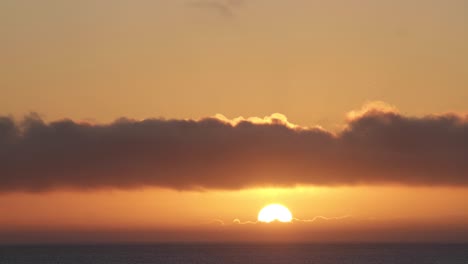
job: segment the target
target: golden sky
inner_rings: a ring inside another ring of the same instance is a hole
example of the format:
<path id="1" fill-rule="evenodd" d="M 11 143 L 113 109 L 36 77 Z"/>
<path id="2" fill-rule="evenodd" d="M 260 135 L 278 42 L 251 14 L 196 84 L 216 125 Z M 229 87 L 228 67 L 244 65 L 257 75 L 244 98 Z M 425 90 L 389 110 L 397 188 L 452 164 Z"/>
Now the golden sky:
<path id="1" fill-rule="evenodd" d="M 0 4 L 0 212 L 0 243 L 42 241 L 56 233 L 55 239 L 112 240 L 119 236 L 123 240 L 255 240 L 261 232 L 266 241 L 279 239 L 325 241 L 346 240 L 421 240 L 468 241 L 468 168 L 464 161 L 468 146 L 468 102 L 468 2 L 463 0 L 445 1 L 434 0 L 384 1 L 254 0 L 64 1 L 2 0 Z M 297 219 L 310 220 L 322 215 L 325 219 L 283 227 L 232 224 L 232 220 L 255 221 L 259 210 L 268 203 L 285 204 Z"/>

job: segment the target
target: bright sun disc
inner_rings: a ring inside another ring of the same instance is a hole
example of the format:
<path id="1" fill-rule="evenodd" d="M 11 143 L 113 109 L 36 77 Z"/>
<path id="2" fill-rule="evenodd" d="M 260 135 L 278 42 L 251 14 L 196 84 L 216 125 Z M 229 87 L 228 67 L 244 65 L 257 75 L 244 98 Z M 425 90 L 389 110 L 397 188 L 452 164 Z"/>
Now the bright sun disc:
<path id="1" fill-rule="evenodd" d="M 288 208 L 282 205 L 278 204 L 271 204 L 266 206 L 262 209 L 261 210 L 258 215 L 258 221 L 261 222 L 269 223 L 274 221 L 285 222 L 291 222 L 292 220 L 292 215 Z"/>

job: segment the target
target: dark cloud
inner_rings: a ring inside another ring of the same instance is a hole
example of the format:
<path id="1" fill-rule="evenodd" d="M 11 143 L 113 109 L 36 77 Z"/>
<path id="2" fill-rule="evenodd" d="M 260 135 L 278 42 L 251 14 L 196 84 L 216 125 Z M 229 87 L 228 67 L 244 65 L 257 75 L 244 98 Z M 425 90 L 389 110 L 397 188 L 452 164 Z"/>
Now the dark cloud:
<path id="1" fill-rule="evenodd" d="M 345 129 L 335 134 L 318 128 L 302 128 L 289 123 L 280 115 L 259 119 L 227 121 L 222 118 L 208 118 L 200 120 L 174 120 L 152 119 L 140 121 L 121 119 L 111 124 L 97 125 L 78 123 L 68 120 L 46 123 L 36 116 L 29 116 L 19 123 L 8 117 L 0 117 L 0 191 L 42 191 L 61 188 L 84 189 L 109 188 L 129 188 L 149 186 L 164 187 L 182 190 L 217 189 L 237 189 L 262 186 L 327 185 L 382 184 L 468 186 L 468 117 L 452 114 L 417 118 L 404 116 L 395 112 L 376 109 L 368 109 L 349 118 Z"/>

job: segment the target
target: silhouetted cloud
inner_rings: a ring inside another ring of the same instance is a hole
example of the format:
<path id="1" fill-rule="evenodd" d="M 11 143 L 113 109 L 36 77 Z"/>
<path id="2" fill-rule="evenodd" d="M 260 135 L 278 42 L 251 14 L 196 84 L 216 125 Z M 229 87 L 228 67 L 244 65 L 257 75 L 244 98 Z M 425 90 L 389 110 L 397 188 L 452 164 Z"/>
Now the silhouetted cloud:
<path id="1" fill-rule="evenodd" d="M 266 186 L 388 184 L 468 186 L 468 117 L 454 114 L 407 117 L 390 108 L 371 107 L 348 116 L 346 128 L 336 133 L 317 128 L 305 128 L 288 122 L 284 116 L 277 114 L 263 119 L 257 118 L 229 120 L 221 116 L 196 120 L 176 120 L 150 119 L 141 121 L 120 119 L 111 124 L 95 125 L 66 120 L 46 123 L 37 116 L 32 115 L 17 123 L 10 117 L 0 117 L 0 191 L 42 191 L 61 188 L 85 189 L 108 188 L 129 188 L 151 186 L 185 190 L 220 189 L 237 189 Z"/>
<path id="2" fill-rule="evenodd" d="M 353 216 L 349 215 L 344 215 L 342 216 L 332 217 L 320 216 L 316 216 L 311 219 L 305 219 L 293 218 L 294 223 L 295 222 L 304 223 L 312 223 L 318 221 L 327 221 L 340 220 L 349 219 Z"/>
<path id="3" fill-rule="evenodd" d="M 276 222 L 281 224 L 300 223 L 312 223 L 320 221 L 328 221 L 345 220 L 350 219 L 353 217 L 350 215 L 344 215 L 342 216 L 332 217 L 320 216 L 316 216 L 310 219 L 302 219 L 293 217 L 292 221 L 290 223 L 286 222 L 287 223 Z M 231 223 L 225 223 L 223 220 L 219 219 L 214 219 L 208 222 L 208 225 L 219 225 L 223 226 L 236 225 L 246 225 L 267 224 L 256 220 L 249 220 L 243 221 L 238 218 L 234 218 Z M 275 221 L 271 222 L 275 224 Z"/>

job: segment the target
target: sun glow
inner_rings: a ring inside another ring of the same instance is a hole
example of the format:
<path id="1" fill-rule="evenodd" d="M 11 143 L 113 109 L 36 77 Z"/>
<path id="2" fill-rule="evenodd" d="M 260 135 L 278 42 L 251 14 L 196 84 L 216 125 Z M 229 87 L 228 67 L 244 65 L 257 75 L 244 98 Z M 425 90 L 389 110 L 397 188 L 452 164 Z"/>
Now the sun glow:
<path id="1" fill-rule="evenodd" d="M 292 215 L 288 208 L 282 205 L 278 204 L 271 204 L 266 206 L 261 210 L 260 211 L 258 215 L 258 221 L 261 222 L 269 223 L 274 221 L 285 222 L 291 222 L 292 220 Z"/>

